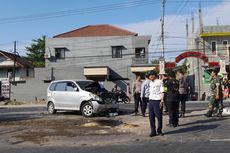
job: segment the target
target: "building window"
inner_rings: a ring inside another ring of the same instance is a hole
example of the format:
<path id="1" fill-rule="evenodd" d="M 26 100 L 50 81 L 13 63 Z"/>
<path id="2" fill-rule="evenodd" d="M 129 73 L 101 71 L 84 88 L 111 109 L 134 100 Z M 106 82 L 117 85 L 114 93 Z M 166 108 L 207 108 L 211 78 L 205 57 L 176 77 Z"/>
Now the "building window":
<path id="1" fill-rule="evenodd" d="M 65 54 L 66 48 L 55 48 L 55 55 L 56 59 L 65 59 Z"/>
<path id="2" fill-rule="evenodd" d="M 13 76 L 13 69 L 8 69 L 7 72 L 7 78 L 12 78 Z"/>
<path id="3" fill-rule="evenodd" d="M 228 51 L 228 40 L 224 40 L 222 41 L 223 49 L 223 50 L 227 51 L 226 50 Z"/>
<path id="4" fill-rule="evenodd" d="M 135 48 L 135 57 L 138 58 L 145 58 L 145 48 Z"/>
<path id="5" fill-rule="evenodd" d="M 122 50 L 123 46 L 113 46 L 112 49 L 112 58 L 122 58 Z"/>
<path id="6" fill-rule="evenodd" d="M 211 51 L 214 53 L 218 52 L 217 51 L 217 42 L 216 41 L 212 41 L 211 44 Z"/>

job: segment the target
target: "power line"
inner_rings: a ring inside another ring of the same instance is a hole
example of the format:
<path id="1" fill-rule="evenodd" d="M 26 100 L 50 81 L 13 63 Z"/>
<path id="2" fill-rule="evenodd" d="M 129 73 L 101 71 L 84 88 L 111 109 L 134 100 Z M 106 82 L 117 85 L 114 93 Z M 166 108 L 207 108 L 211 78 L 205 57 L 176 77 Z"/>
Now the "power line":
<path id="1" fill-rule="evenodd" d="M 22 16 L 13 17 L 5 18 L 0 19 L 0 24 L 13 23 L 19 22 L 32 21 L 48 19 L 63 17 L 68 16 L 77 15 L 88 14 L 93 13 L 110 11 L 120 9 L 124 9 L 128 8 L 144 6 L 147 5 L 158 4 L 156 1 L 152 0 L 137 0 L 133 1 L 130 1 L 119 3 L 110 4 L 99 6 L 85 8 L 79 9 L 75 9 L 63 11 L 47 13 L 38 14 Z"/>
<path id="2" fill-rule="evenodd" d="M 144 6 L 149 5 L 159 5 L 159 2 L 156 0 L 136 0 L 132 1 L 129 1 L 120 3 L 116 3 L 104 5 L 97 6 L 85 8 L 77 9 L 66 10 L 62 11 L 52 12 L 47 13 L 35 14 L 20 16 L 13 17 L 3 18 L 0 19 L 0 24 L 15 23 L 20 22 L 24 22 L 42 20 L 47 19 L 58 18 L 68 16 L 78 15 L 96 13 L 103 12 L 121 9 Z M 223 2 L 222 0 L 212 0 L 214 1 L 208 0 L 188 0 L 187 3 L 196 3 L 200 2 L 205 3 L 210 3 Z M 172 1 L 167 1 L 167 3 L 181 3 L 181 1 L 177 0 L 170 0 Z M 224 2 L 230 2 L 230 0 L 225 0 Z"/>

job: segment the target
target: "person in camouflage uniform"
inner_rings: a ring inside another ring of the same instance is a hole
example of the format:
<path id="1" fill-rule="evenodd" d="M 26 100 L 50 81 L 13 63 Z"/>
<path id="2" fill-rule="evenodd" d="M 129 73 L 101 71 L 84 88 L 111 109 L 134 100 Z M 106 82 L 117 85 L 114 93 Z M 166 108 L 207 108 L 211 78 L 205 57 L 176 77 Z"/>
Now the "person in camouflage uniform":
<path id="1" fill-rule="evenodd" d="M 217 115 L 218 117 L 222 117 L 223 110 L 224 104 L 223 106 L 224 93 L 223 95 L 224 85 L 223 80 L 224 78 L 222 73 L 218 73 L 218 75 L 220 82 L 220 92 L 219 90 L 220 94 L 220 97 L 217 109 Z"/>
<path id="2" fill-rule="evenodd" d="M 219 107 L 221 96 L 221 82 L 219 77 L 217 76 L 218 72 L 215 70 L 213 70 L 211 74 L 210 92 L 210 100 L 208 105 L 209 109 L 206 115 L 208 117 L 212 117 L 212 115 L 215 107 L 217 111 L 218 109 L 219 111 Z"/>

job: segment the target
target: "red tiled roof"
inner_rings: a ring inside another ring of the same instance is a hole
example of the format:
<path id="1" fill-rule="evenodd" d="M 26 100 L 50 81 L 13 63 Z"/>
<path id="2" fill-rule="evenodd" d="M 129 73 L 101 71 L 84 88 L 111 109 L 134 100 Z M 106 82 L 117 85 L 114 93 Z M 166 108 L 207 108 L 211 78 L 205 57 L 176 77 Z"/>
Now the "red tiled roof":
<path id="1" fill-rule="evenodd" d="M 11 53 L 0 50 L 0 56 L 3 56 L 9 59 L 14 60 L 15 58 L 16 64 L 17 64 L 21 67 L 26 67 L 33 68 L 32 64 L 27 61 L 23 58 L 17 55 L 15 55 Z"/>
<path id="2" fill-rule="evenodd" d="M 127 36 L 131 35 L 133 36 L 137 36 L 138 34 L 121 28 L 106 24 L 102 24 L 104 25 L 90 25 L 77 29 L 54 36 L 54 38 L 60 38 L 77 37 L 85 37 L 102 36 Z"/>

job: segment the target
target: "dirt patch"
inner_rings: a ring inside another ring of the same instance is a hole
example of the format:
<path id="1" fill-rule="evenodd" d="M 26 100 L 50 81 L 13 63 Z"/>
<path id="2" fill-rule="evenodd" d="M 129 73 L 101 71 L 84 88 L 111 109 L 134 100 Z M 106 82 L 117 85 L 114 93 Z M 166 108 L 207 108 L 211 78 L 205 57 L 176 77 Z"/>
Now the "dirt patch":
<path id="1" fill-rule="evenodd" d="M 135 124 L 128 124 L 126 123 L 121 126 L 123 130 L 124 129 L 129 129 L 139 127 L 139 125 Z"/>
<path id="2" fill-rule="evenodd" d="M 58 118 L 52 119 L 34 119 L 22 121 L 6 122 L 2 122 L 0 123 L 0 127 L 7 126 L 11 128 L 17 128 L 24 129 L 20 133 L 16 133 L 10 137 L 15 138 L 19 141 L 22 142 L 31 142 L 35 144 L 42 144 L 48 141 L 53 137 L 66 137 L 91 136 L 100 136 L 119 135 L 126 134 L 126 131 L 119 130 L 122 126 L 123 125 L 124 125 L 128 128 L 128 124 L 124 124 L 123 122 L 119 120 L 103 119 L 88 119 L 84 118 L 80 119 L 56 119 Z M 136 127 L 130 125 L 129 127 Z"/>

